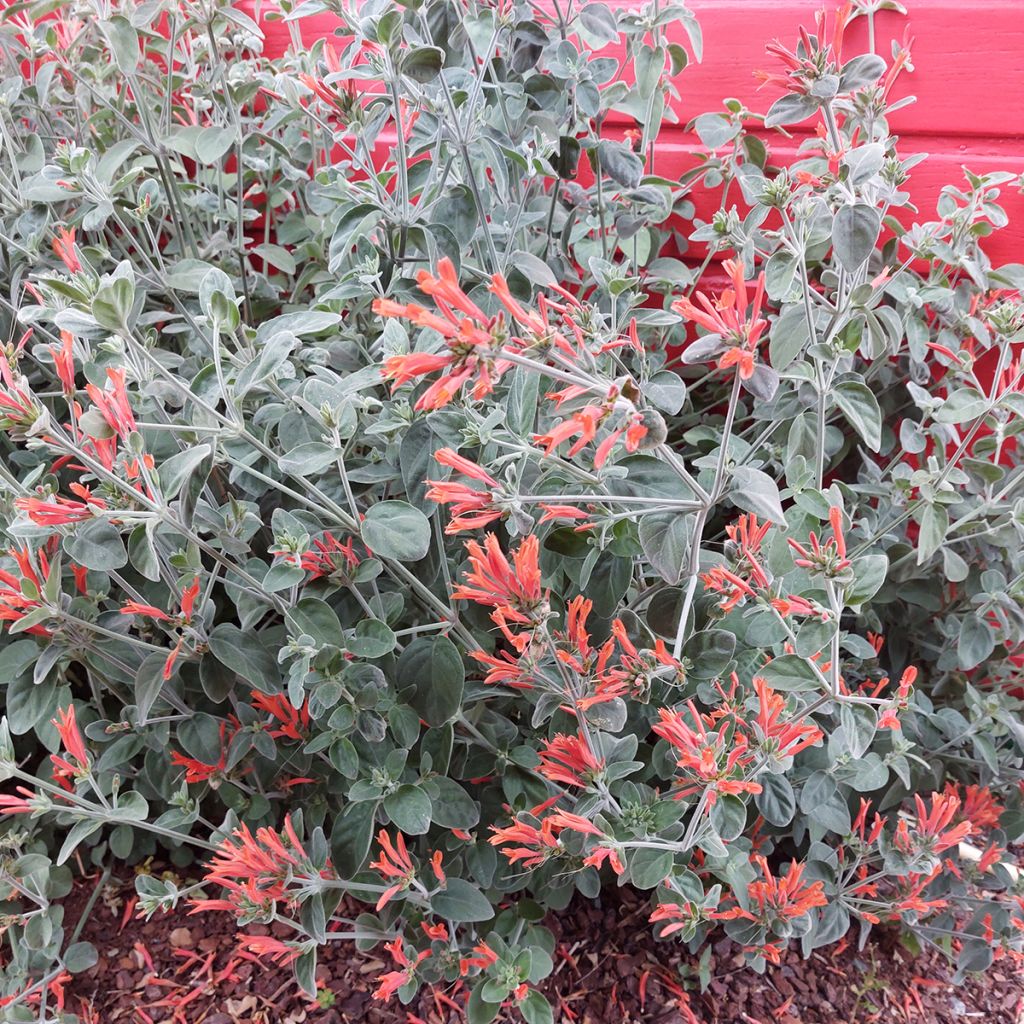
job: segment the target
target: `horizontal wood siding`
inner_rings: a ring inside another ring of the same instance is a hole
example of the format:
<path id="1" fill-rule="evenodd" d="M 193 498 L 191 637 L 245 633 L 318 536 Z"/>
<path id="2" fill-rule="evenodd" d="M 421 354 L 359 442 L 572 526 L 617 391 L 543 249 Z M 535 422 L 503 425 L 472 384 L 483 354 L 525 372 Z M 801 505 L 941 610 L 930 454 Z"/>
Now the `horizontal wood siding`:
<path id="1" fill-rule="evenodd" d="M 906 187 L 920 212 L 907 211 L 900 217 L 907 224 L 934 218 L 936 199 L 943 185 L 963 182 L 962 165 L 974 171 L 1024 171 L 1024 0 L 907 0 L 909 17 L 886 11 L 876 17 L 878 51 L 889 60 L 891 40 L 911 36 L 914 72 L 903 74 L 893 90 L 893 98 L 915 95 L 917 102 L 895 113 L 890 128 L 901 137 L 900 154 L 926 153 L 929 157 L 915 168 Z M 679 124 L 666 124 L 657 143 L 656 173 L 676 178 L 694 165 L 703 148 L 696 136 L 686 131 L 686 123 L 701 113 L 720 110 L 725 97 L 737 97 L 750 109 L 764 112 L 778 93 L 770 88 L 758 91 L 752 71 L 772 66 L 763 45 L 775 37 L 792 46 L 800 24 L 814 25 L 814 0 L 690 0 L 689 6 L 698 17 L 704 36 L 703 61 L 687 67 L 677 80 L 681 98 L 674 106 Z M 1011 226 L 987 239 L 984 246 L 995 263 L 1024 261 L 1024 196 L 1012 185 L 1005 187 L 1001 199 L 1011 218 Z M 814 124 L 794 128 L 789 139 L 777 131 L 760 131 L 776 164 L 790 160 Z M 330 15 L 318 15 L 298 21 L 304 42 L 332 35 L 338 22 Z M 286 25 L 261 18 L 268 56 L 283 53 L 290 43 Z M 867 20 L 859 17 L 847 31 L 844 52 L 851 55 L 867 50 Z M 717 206 L 717 198 L 696 193 L 698 216 L 707 217 Z M 612 116 L 607 132 L 618 135 L 631 125 L 628 118 Z M 610 0 L 609 7 L 636 7 L 627 0 Z M 678 41 L 691 48 L 680 26 Z M 838 2 L 829 0 L 830 13 Z"/>

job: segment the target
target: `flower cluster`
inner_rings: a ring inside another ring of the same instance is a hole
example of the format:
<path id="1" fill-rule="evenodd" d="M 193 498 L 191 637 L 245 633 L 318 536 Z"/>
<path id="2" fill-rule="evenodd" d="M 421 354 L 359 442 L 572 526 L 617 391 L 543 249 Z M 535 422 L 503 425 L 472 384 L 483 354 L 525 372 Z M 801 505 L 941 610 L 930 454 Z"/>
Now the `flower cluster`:
<path id="1" fill-rule="evenodd" d="M 192 900 L 192 913 L 202 913 L 211 910 L 225 910 L 237 915 L 242 922 L 272 920 L 279 904 L 292 909 L 300 904 L 303 888 L 334 876 L 329 864 L 319 870 L 314 866 L 296 833 L 290 818 L 286 818 L 282 833 L 270 827 L 260 827 L 253 832 L 244 823 L 218 845 L 206 869 L 205 883 L 223 888 L 230 895 L 226 898 L 201 898 Z"/>
<path id="2" fill-rule="evenodd" d="M 742 261 L 728 260 L 723 266 L 732 283 L 732 287 L 724 292 L 713 302 L 702 292 L 696 292 L 696 303 L 686 296 L 673 302 L 673 308 L 687 319 L 704 327 L 708 333 L 684 351 L 687 362 L 702 362 L 715 357 L 717 368 L 723 370 L 735 367 L 739 378 L 749 382 L 755 375 L 757 364 L 756 354 L 758 346 L 768 326 L 768 322 L 762 315 L 765 285 L 764 273 L 758 276 L 752 300 L 749 295 L 745 279 L 745 268 Z"/>
<path id="3" fill-rule="evenodd" d="M 384 317 L 400 318 L 437 332 L 446 341 L 447 353 L 415 353 L 389 357 L 382 373 L 396 389 L 421 377 L 443 371 L 441 376 L 417 399 L 416 409 L 436 409 L 448 404 L 470 380 L 473 397 L 479 399 L 490 393 L 503 372 L 512 364 L 500 356 L 506 344 L 518 348 L 508 336 L 501 317 L 488 317 L 463 290 L 451 260 L 446 257 L 439 261 L 436 275 L 422 269 L 417 276 L 418 289 L 433 299 L 438 313 L 414 303 L 397 303 L 389 299 L 377 299 L 373 311 Z M 519 310 L 501 276 L 496 276 L 491 286 L 510 312 Z"/>

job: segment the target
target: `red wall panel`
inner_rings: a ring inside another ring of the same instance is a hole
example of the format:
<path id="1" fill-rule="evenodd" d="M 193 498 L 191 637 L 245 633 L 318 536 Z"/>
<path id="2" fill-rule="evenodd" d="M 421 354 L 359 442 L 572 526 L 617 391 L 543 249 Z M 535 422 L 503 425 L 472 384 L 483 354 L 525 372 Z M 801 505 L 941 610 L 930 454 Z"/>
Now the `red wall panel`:
<path id="1" fill-rule="evenodd" d="M 929 157 L 915 168 L 907 186 L 920 212 L 902 217 L 908 223 L 933 219 L 936 199 L 943 184 L 962 184 L 962 165 L 975 172 L 1024 170 L 1024 0 L 908 0 L 911 13 L 880 12 L 876 17 L 877 49 L 888 61 L 891 39 L 913 38 L 913 73 L 904 73 L 892 91 L 893 98 L 914 95 L 918 101 L 892 115 L 890 126 L 901 138 L 901 154 L 927 153 Z M 774 37 L 792 46 L 801 23 L 812 27 L 816 8 L 812 0 L 689 0 L 704 33 L 703 63 L 692 63 L 679 77 L 678 125 L 666 124 L 659 139 L 657 173 L 677 177 L 695 164 L 694 154 L 703 151 L 699 139 L 684 130 L 686 123 L 702 112 L 721 110 L 724 97 L 738 97 L 749 109 L 765 111 L 778 93 L 770 87 L 759 91 L 752 71 L 772 66 L 763 48 Z M 995 263 L 1024 260 L 1024 195 L 1012 184 L 1004 188 L 1002 198 L 1012 225 L 983 243 Z M 776 164 L 789 161 L 813 122 L 792 129 L 791 140 L 776 131 L 762 132 Z M 279 55 L 291 44 L 287 26 L 258 16 L 256 3 L 250 9 L 265 30 L 267 55 Z M 297 22 L 305 43 L 333 34 L 338 21 L 323 13 Z M 867 20 L 859 17 L 847 31 L 843 50 L 849 57 L 867 49 Z M 712 198 L 696 195 L 699 214 L 708 215 L 715 207 Z M 626 119 L 609 120 L 610 131 L 617 133 L 628 126 Z M 627 0 L 608 0 L 610 7 L 636 7 Z M 690 47 L 680 26 L 677 40 Z"/>

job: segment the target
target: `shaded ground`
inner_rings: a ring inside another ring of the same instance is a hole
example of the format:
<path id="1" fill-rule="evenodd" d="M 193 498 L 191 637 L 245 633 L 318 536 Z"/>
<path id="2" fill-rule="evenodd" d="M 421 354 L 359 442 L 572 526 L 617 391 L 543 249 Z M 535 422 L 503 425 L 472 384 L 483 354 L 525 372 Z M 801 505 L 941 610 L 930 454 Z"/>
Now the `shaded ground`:
<path id="1" fill-rule="evenodd" d="M 555 972 L 543 988 L 556 1007 L 555 1020 L 564 1024 L 864 1024 L 899 1022 L 919 1024 L 1022 1024 L 1024 1020 L 1024 976 L 1011 960 L 998 960 L 986 977 L 955 988 L 949 982 L 951 971 L 939 956 L 930 952 L 914 958 L 893 935 L 884 935 L 861 952 L 840 945 L 804 960 L 793 950 L 762 977 L 743 967 L 727 941 L 712 948 L 709 988 L 700 993 L 696 960 L 676 944 L 654 941 L 646 921 L 647 902 L 625 889 L 606 899 L 603 907 L 582 900 L 548 923 L 558 937 Z M 143 922 L 132 919 L 132 887 L 112 882 L 100 894 L 82 936 L 97 945 L 100 963 L 68 985 L 68 1008 L 93 1024 L 364 1024 L 462 1024 L 462 992 L 424 993 L 409 1007 L 373 1002 L 370 994 L 378 973 L 392 969 L 388 957 L 356 952 L 351 943 L 334 943 L 323 954 L 317 980 L 334 998 L 333 1007 L 319 1008 L 297 992 L 289 971 L 242 958 L 234 951 L 234 919 L 213 912 L 189 918 L 183 911 Z M 67 920 L 72 926 L 94 890 L 96 879 L 84 879 L 67 903 Z"/>

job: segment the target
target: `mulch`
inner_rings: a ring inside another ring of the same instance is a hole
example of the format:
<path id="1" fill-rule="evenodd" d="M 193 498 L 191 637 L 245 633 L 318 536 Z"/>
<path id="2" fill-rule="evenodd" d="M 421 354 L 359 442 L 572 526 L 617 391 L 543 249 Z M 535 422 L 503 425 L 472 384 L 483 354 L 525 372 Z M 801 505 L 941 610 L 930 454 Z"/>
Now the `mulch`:
<path id="1" fill-rule="evenodd" d="M 676 942 L 654 940 L 647 919 L 647 900 L 625 888 L 601 897 L 603 902 L 579 900 L 546 923 L 557 937 L 556 970 L 542 988 L 555 1007 L 555 1024 L 953 1024 L 1024 1024 L 1024 974 L 1011 959 L 998 960 L 985 976 L 954 987 L 948 963 L 935 951 L 912 955 L 893 932 L 878 932 L 862 952 L 844 942 L 803 959 L 795 948 L 788 951 L 781 963 L 760 976 L 745 966 L 728 939 L 713 945 L 708 965 L 710 984 L 700 992 L 698 960 Z M 67 985 L 67 1008 L 91 1024 L 464 1024 L 464 988 L 422 992 L 409 1007 L 373 1001 L 371 994 L 378 974 L 391 969 L 390 958 L 380 949 L 361 954 L 348 942 L 333 942 L 322 954 L 317 976 L 325 1008 L 312 1003 L 297 990 L 289 969 L 240 958 L 234 947 L 235 920 L 223 912 L 188 916 L 185 909 L 143 921 L 133 917 L 133 889 L 126 871 L 124 881 L 107 882 L 80 936 L 96 944 L 100 961 Z M 96 877 L 82 879 L 66 902 L 66 923 L 72 928 L 96 887 Z M 518 1013 L 510 1010 L 500 1021 L 522 1021 Z"/>

